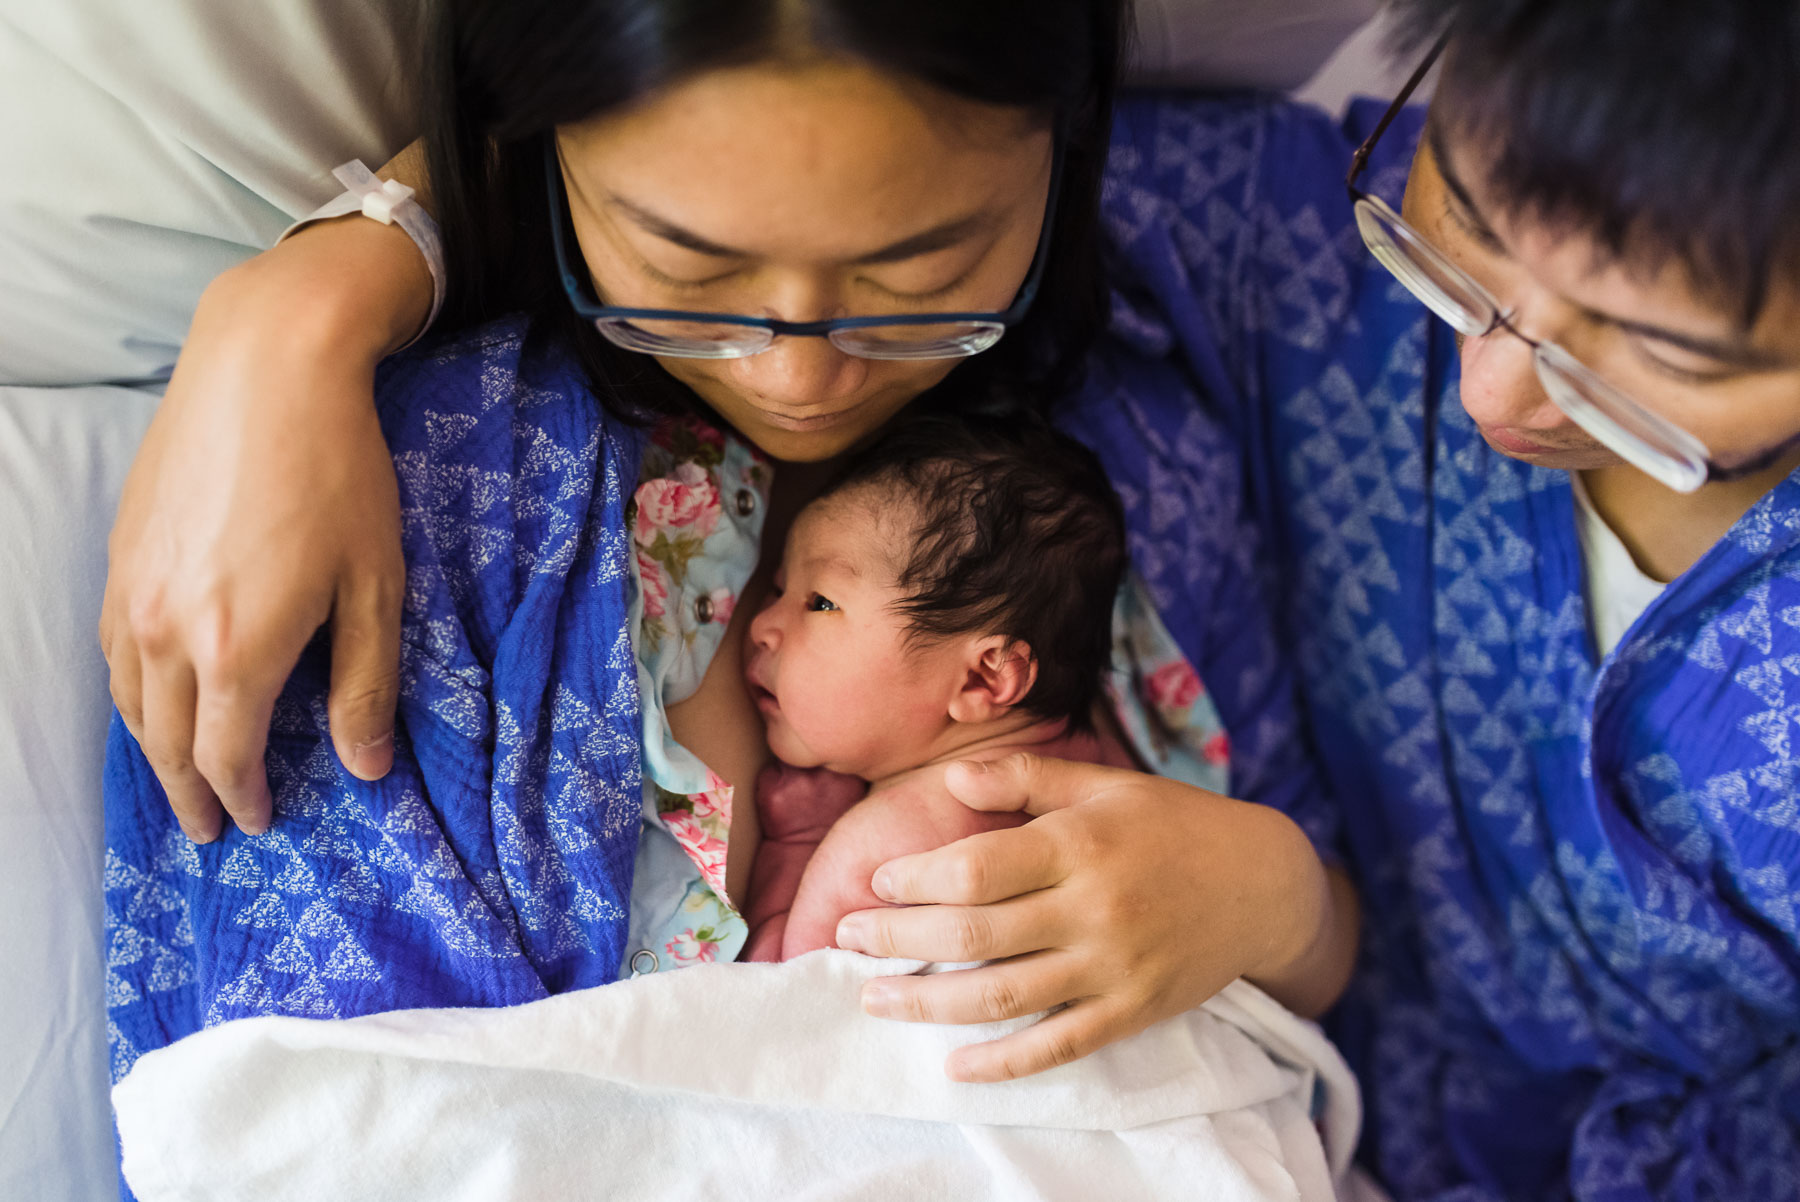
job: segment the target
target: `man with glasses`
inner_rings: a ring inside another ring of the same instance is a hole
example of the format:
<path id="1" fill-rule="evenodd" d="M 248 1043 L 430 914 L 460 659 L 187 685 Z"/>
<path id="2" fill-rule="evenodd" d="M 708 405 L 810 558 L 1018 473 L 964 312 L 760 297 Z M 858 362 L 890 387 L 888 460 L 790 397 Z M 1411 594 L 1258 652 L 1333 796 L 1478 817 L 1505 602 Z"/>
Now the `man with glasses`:
<path id="1" fill-rule="evenodd" d="M 1353 108 L 1345 135 L 1315 114 L 1273 102 L 1138 103 L 1123 110 L 1106 206 L 1120 254 L 1116 327 L 1151 361 L 1173 361 L 1237 439 L 1316 746 L 1342 807 L 1343 852 L 1367 907 L 1363 961 L 1333 1028 L 1369 1089 L 1365 1157 L 1397 1199 L 1800 1199 L 1800 473 L 1800 246 L 1800 7 L 1788 0 L 1400 0 L 1424 62 L 1392 109 Z M 1184 433 L 1167 451 L 1194 475 L 1222 470 Z M 1138 560 L 1178 559 L 1186 525 L 1173 521 Z M 1435 63 L 1440 72 L 1430 113 L 1401 106 Z M 1147 401 L 1124 419 L 1156 425 Z"/>

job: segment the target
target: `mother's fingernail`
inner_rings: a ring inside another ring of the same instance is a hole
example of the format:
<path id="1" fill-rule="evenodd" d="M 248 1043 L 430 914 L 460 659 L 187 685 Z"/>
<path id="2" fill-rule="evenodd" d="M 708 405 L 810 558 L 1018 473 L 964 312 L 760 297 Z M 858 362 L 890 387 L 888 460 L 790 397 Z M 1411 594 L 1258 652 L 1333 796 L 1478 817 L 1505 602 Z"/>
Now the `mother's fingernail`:
<path id="1" fill-rule="evenodd" d="M 861 998 L 862 1006 L 866 1014 L 875 1017 L 889 1017 L 894 999 L 893 991 L 887 986 L 878 982 L 873 982 L 863 987 Z"/>
<path id="2" fill-rule="evenodd" d="M 865 950 L 864 943 L 867 934 L 865 921 L 851 916 L 841 920 L 836 931 L 836 943 L 839 948 L 860 951 Z"/>
<path id="3" fill-rule="evenodd" d="M 968 773 L 978 775 L 987 774 L 993 770 L 993 760 L 961 760 L 957 763 Z"/>
<path id="4" fill-rule="evenodd" d="M 383 776 L 391 769 L 393 762 L 393 736 L 391 732 L 359 744 L 353 749 L 350 769 L 353 774 L 364 780 L 376 780 Z"/>
<path id="5" fill-rule="evenodd" d="M 886 867 L 882 867 L 875 872 L 872 879 L 871 886 L 874 893 L 884 901 L 896 901 L 895 890 L 891 876 Z"/>

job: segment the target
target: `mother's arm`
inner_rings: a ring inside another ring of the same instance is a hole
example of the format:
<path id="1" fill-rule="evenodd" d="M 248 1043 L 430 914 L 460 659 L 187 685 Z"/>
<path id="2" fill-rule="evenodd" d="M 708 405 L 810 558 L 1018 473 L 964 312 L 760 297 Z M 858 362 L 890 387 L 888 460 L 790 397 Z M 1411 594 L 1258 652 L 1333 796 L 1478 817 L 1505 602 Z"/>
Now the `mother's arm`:
<path id="1" fill-rule="evenodd" d="M 1280 811 L 1136 772 L 1022 755 L 984 765 L 959 766 L 949 774 L 950 788 L 967 804 L 985 810 L 1024 809 L 1041 817 L 1021 828 L 978 835 L 938 850 L 893 861 L 876 872 L 875 891 L 885 899 L 917 908 L 861 912 L 843 920 L 838 944 L 868 953 L 941 961 L 999 960 L 978 970 L 882 980 L 865 987 L 864 1007 L 876 1015 L 919 1021 L 974 1023 L 1023 1016 L 1067 1002 L 1067 1008 L 1014 1036 L 961 1048 L 946 1067 L 952 1078 L 973 1081 L 1005 1080 L 1052 1068 L 1201 1003 L 1238 977 L 1246 977 L 1301 1014 L 1318 1014 L 1335 1001 L 1349 979 L 1357 944 L 1358 905 L 1354 888 L 1340 869 L 1325 866 L 1302 830 Z"/>
<path id="2" fill-rule="evenodd" d="M 168 390 L 125 485 L 109 546 L 110 565 L 100 627 L 116 705 L 149 759 L 188 837 L 205 842 L 219 835 L 225 812 L 253 833 L 267 826 L 272 808 L 262 760 L 272 707 L 301 650 L 323 623 L 332 622 L 331 729 L 336 752 L 359 777 L 379 778 L 391 764 L 403 571 L 395 478 L 372 404 L 375 365 L 419 331 L 432 302 L 432 283 L 422 255 L 400 228 L 352 216 L 317 224 L 219 276 L 203 294 Z M 417 184 L 405 153 L 383 173 Z"/>

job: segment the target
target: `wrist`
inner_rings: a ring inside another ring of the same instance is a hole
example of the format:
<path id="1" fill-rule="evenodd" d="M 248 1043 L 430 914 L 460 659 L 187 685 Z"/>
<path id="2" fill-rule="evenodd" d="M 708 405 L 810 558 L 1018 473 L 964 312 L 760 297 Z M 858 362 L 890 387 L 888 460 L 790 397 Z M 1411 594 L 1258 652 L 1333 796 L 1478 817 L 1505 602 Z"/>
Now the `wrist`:
<path id="1" fill-rule="evenodd" d="M 1265 877 L 1270 889 L 1263 900 L 1269 920 L 1267 940 L 1261 962 L 1245 975 L 1258 984 L 1285 982 L 1304 970 L 1332 929 L 1332 893 L 1326 868 L 1304 831 L 1285 814 L 1257 805 L 1262 820 L 1268 824 L 1266 852 L 1270 870 Z"/>
<path id="2" fill-rule="evenodd" d="M 263 332 L 271 343 L 310 354 L 322 353 L 365 363 L 368 368 L 418 335 L 431 310 L 434 290 L 430 273 L 416 245 L 401 229 L 353 215 L 308 225 L 269 250 L 222 273 L 205 291 L 195 318 L 224 316 L 233 331 L 253 341 Z"/>

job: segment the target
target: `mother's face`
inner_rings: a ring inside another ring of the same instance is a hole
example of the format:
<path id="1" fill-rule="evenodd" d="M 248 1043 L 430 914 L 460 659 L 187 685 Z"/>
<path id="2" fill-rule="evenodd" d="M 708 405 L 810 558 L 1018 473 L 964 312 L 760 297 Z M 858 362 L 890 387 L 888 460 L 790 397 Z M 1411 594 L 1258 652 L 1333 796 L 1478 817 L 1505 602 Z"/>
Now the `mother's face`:
<path id="1" fill-rule="evenodd" d="M 574 226 L 597 293 L 609 305 L 737 313 L 803 322 L 842 316 L 1005 309 L 1025 279 L 1042 226 L 1051 172 L 1051 134 L 1026 113 L 966 101 L 850 63 L 821 61 L 802 65 L 766 65 L 709 72 L 632 109 L 559 130 L 558 141 Z M 847 356 L 822 337 L 780 337 L 762 354 L 732 361 L 659 357 L 660 364 L 765 451 L 779 459 L 815 462 L 838 454 L 871 435 L 906 404 L 943 378 L 959 360 L 875 361 Z"/>

